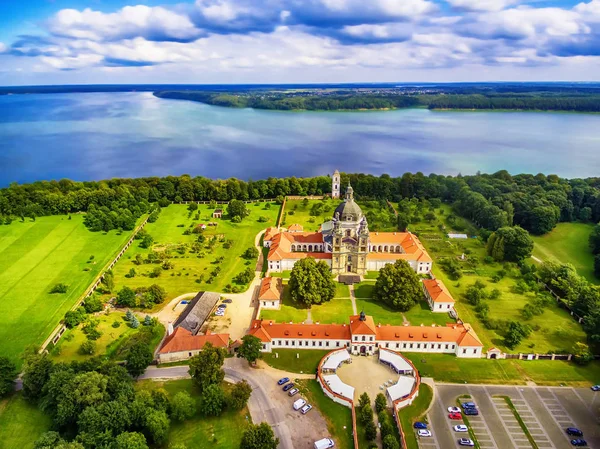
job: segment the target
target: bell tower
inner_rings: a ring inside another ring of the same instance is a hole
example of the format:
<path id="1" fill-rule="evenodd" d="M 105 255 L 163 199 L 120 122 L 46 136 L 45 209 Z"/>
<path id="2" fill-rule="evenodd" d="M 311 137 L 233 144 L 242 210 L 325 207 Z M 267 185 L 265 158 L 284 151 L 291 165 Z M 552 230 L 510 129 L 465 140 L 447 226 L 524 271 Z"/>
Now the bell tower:
<path id="1" fill-rule="evenodd" d="M 335 199 L 339 199 L 340 197 L 340 180 L 341 182 L 340 174 L 338 170 L 335 170 L 335 171 L 332 178 L 332 198 Z"/>

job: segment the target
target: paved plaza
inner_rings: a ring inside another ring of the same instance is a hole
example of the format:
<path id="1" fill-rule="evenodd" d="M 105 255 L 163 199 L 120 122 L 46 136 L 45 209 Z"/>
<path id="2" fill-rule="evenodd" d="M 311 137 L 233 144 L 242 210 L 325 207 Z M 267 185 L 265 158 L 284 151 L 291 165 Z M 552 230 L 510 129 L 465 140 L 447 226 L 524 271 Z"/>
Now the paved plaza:
<path id="1" fill-rule="evenodd" d="M 346 364 L 342 364 L 336 373 L 343 382 L 355 388 L 354 399 L 356 402 L 362 393 L 366 392 L 373 402 L 378 393 L 385 394 L 387 386 L 389 386 L 393 383 L 397 382 L 399 375 L 386 365 L 380 364 L 377 356 L 359 356 L 357 357 L 352 357 L 352 363 Z"/>

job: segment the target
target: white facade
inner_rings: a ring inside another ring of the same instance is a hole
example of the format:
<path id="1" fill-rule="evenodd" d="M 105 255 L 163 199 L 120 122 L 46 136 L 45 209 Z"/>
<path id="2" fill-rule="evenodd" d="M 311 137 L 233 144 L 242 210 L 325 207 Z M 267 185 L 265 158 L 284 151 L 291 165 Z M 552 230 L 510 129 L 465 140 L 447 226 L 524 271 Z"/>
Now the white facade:
<path id="1" fill-rule="evenodd" d="M 261 309 L 279 309 L 280 307 L 280 300 L 260 300 L 259 303 Z"/>
<path id="2" fill-rule="evenodd" d="M 454 303 L 448 302 L 435 302 L 431 301 L 428 297 L 428 301 L 431 311 L 435 313 L 447 313 L 453 310 Z"/>
<path id="3" fill-rule="evenodd" d="M 294 265 L 299 259 L 284 259 L 280 261 L 276 260 L 277 261 L 268 261 L 269 267 L 269 272 L 274 272 L 291 271 Z M 331 267 L 331 259 L 318 259 L 318 261 L 323 261 L 327 263 L 327 265 Z"/>

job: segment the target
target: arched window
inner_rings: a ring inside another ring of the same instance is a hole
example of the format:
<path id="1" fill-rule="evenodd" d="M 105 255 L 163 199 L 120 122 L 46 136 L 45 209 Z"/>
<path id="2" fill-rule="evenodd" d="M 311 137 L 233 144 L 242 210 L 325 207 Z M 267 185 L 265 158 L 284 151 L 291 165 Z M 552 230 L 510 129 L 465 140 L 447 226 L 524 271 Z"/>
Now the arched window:
<path id="1" fill-rule="evenodd" d="M 306 252 L 307 250 L 307 245 L 303 245 L 303 251 Z"/>
<path id="2" fill-rule="evenodd" d="M 308 251 L 311 252 L 312 252 L 313 248 L 312 245 L 309 245 L 308 247 Z"/>
<path id="3" fill-rule="evenodd" d="M 347 230 L 346 232 L 346 236 L 349 237 L 351 236 L 351 230 Z"/>
<path id="4" fill-rule="evenodd" d="M 295 246 L 296 245 L 291 245 L 291 249 L 293 253 L 296 249 Z"/>
<path id="5" fill-rule="evenodd" d="M 381 252 L 382 252 L 382 247 L 380 244 L 379 247 L 378 251 Z"/>
<path id="6" fill-rule="evenodd" d="M 386 246 L 388 245 L 384 246 L 384 252 L 388 252 L 388 246 Z"/>

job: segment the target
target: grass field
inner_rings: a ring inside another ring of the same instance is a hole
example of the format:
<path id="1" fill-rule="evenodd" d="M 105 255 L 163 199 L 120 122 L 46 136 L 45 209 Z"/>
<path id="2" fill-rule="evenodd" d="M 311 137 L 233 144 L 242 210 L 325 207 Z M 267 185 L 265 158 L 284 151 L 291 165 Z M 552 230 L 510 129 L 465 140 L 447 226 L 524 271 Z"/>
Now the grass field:
<path id="1" fill-rule="evenodd" d="M 433 390 L 428 384 L 421 384 L 419 388 L 419 393 L 417 397 L 410 406 L 407 407 L 400 410 L 399 415 L 402 428 L 404 432 L 407 445 L 407 449 L 419 449 L 418 442 L 413 427 L 414 422 L 418 422 L 427 409 L 433 398 Z"/>
<path id="2" fill-rule="evenodd" d="M 286 281 L 284 281 L 284 289 L 280 309 L 276 310 L 261 309 L 260 316 L 261 319 L 272 320 L 279 322 L 285 322 L 287 323 L 292 322 L 297 323 L 305 321 L 307 317 L 307 309 L 301 305 L 293 301 L 290 297 Z"/>
<path id="3" fill-rule="evenodd" d="M 410 359 L 423 377 L 433 377 L 436 381 L 456 383 L 493 384 L 524 384 L 528 381 L 532 381 L 540 385 L 559 385 L 563 384 L 572 386 L 587 387 L 597 383 L 600 376 L 600 362 L 594 362 L 587 366 L 582 367 L 570 362 L 562 361 L 540 360 L 535 361 L 513 360 L 464 359 L 448 354 L 425 354 L 404 352 L 403 354 Z"/>
<path id="4" fill-rule="evenodd" d="M 19 393 L 0 401 L 0 446 L 4 449 L 32 449 L 38 437 L 51 428 L 51 421 L 50 417 L 42 412 L 34 405 L 29 404 Z"/>
<path id="5" fill-rule="evenodd" d="M 168 445 L 182 444 L 191 449 L 239 449 L 242 433 L 251 420 L 248 410 L 245 408 L 240 411 L 231 411 L 227 410 L 217 417 L 206 417 L 198 414 L 182 423 L 173 422 L 170 428 Z M 199 393 L 190 379 L 164 382 L 143 381 L 138 384 L 138 388 L 149 389 L 164 388 L 171 398 L 180 391 L 186 391 L 199 401 Z M 225 383 L 221 384 L 226 392 L 231 388 L 231 384 Z"/>
<path id="6" fill-rule="evenodd" d="M 254 246 L 256 234 L 270 226 L 274 226 L 279 208 L 273 202 L 269 209 L 265 209 L 266 202 L 246 205 L 250 213 L 241 223 L 236 224 L 227 219 L 214 219 L 210 216 L 214 210 L 207 205 L 199 205 L 199 219 L 194 221 L 195 211 L 189 219 L 186 205 L 172 205 L 162 209 L 159 219 L 154 223 L 148 223 L 145 228 L 154 239 L 153 248 L 149 249 L 140 248 L 137 242 L 131 246 L 114 268 L 116 289 L 125 285 L 135 288 L 156 283 L 165 288 L 169 300 L 181 294 L 202 290 L 221 291 L 228 283 L 233 285 L 232 278 L 249 266 L 255 269 L 255 260 L 247 261 L 240 256 L 248 248 Z M 203 256 L 190 252 L 190 245 L 197 240 L 197 234 L 183 235 L 185 230 L 198 223 L 218 222 L 216 227 L 207 227 L 203 234 L 208 238 L 214 236 L 232 241 L 231 247 L 226 249 L 223 242 L 218 242 L 211 248 L 202 249 Z M 160 251 L 171 250 L 173 268 L 162 271 L 159 277 L 151 278 L 146 275 L 158 265 L 150 264 L 135 265 L 134 261 L 137 254 L 147 255 L 152 249 Z M 217 266 L 215 262 L 221 255 L 225 259 L 220 264 L 221 272 L 208 284 L 209 273 Z M 138 274 L 132 278 L 125 277 L 132 267 Z M 174 250 L 182 244 L 186 247 L 183 255 Z M 260 216 L 267 218 L 266 222 L 258 222 Z"/>
<path id="7" fill-rule="evenodd" d="M 0 329 L 0 353 L 18 362 L 18 357 L 29 344 L 41 344 L 102 269 L 116 254 L 129 237 L 129 233 L 118 234 L 114 230 L 107 234 L 90 232 L 83 224 L 83 215 L 73 215 L 70 220 L 65 216 L 40 217 L 34 222 L 28 219 L 24 222 L 14 221 L 11 225 L 0 226 L 0 315 L 2 319 Z M 69 286 L 66 294 L 49 294 L 50 289 L 57 283 L 63 283 Z"/>
<path id="8" fill-rule="evenodd" d="M 282 226 L 287 227 L 293 224 L 299 224 L 304 227 L 304 231 L 309 232 L 317 231 L 322 223 L 332 219 L 335 209 L 340 201 L 336 200 L 327 199 L 323 200 L 308 200 L 308 206 L 304 206 L 303 200 L 286 200 L 286 204 L 284 212 L 286 214 L 286 218 L 284 222 L 282 222 Z M 322 204 L 322 209 L 320 214 L 316 216 L 311 216 L 311 208 L 316 204 Z"/>
<path id="9" fill-rule="evenodd" d="M 344 449 L 353 449 L 352 424 L 352 420 L 351 409 L 340 404 L 335 403 L 331 399 L 324 395 L 320 386 L 316 380 L 298 380 L 297 384 L 302 394 L 308 401 L 319 409 L 323 417 L 327 422 L 328 429 L 332 438 L 334 439 L 337 448 Z"/>
<path id="10" fill-rule="evenodd" d="M 336 348 L 332 348 L 327 350 L 303 350 L 285 349 L 273 350 L 272 353 L 263 353 L 263 360 L 272 367 L 282 370 L 301 374 L 304 373 L 316 373 L 317 368 L 320 361 L 326 354 Z"/>
<path id="11" fill-rule="evenodd" d="M 585 223 L 559 223 L 554 230 L 543 236 L 533 236 L 534 244 L 533 256 L 543 261 L 553 261 L 561 263 L 569 263 L 574 265 L 579 274 L 585 277 L 587 280 L 596 284 L 600 283 L 599 279 L 593 274 L 594 257 L 589 248 L 588 241 L 590 235 L 593 229 L 594 225 Z"/>

